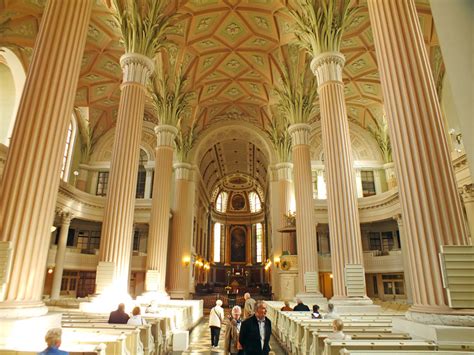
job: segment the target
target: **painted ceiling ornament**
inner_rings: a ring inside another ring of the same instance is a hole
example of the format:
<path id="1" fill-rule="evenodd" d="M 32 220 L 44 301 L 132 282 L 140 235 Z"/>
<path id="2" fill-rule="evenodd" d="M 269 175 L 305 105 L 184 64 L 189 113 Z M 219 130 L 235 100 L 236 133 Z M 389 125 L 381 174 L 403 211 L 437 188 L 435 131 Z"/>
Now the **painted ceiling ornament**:
<path id="1" fill-rule="evenodd" d="M 295 27 L 294 29 L 298 45 L 314 57 L 326 52 L 339 52 L 341 46 L 342 36 L 346 29 L 352 24 L 359 9 L 358 7 L 349 7 L 350 0 L 297 0 L 296 2 L 299 6 L 295 9 L 290 9 L 289 12 L 295 22 Z"/>
<path id="2" fill-rule="evenodd" d="M 125 49 L 126 53 L 134 53 L 143 55 L 149 58 L 154 58 L 158 51 L 163 48 L 168 41 L 167 36 L 172 28 L 171 23 L 175 18 L 176 14 L 170 15 L 165 11 L 169 2 L 166 0 L 113 0 L 116 11 L 114 16 L 120 28 L 121 34 L 121 41 Z"/>

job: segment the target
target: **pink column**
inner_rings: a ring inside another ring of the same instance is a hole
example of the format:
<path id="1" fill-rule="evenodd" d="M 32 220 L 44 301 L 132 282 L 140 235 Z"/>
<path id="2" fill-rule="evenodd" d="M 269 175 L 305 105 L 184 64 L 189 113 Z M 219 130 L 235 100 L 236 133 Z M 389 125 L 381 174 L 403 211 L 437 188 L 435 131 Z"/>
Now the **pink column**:
<path id="1" fill-rule="evenodd" d="M 328 215 L 331 245 L 331 257 L 333 280 L 334 298 L 343 298 L 347 296 L 344 274 L 344 269 L 347 264 L 358 264 L 363 265 L 363 255 L 360 228 L 356 186 L 347 114 L 344 96 L 344 85 L 342 79 L 342 71 L 345 61 L 344 55 L 337 52 L 327 52 L 315 57 L 310 65 L 318 81 L 318 91 L 320 100 L 322 137 L 325 157 L 325 167 L 327 179 L 327 193 Z"/>
<path id="2" fill-rule="evenodd" d="M 170 207 L 170 197 L 172 170 L 174 147 L 174 140 L 178 131 L 176 127 L 168 125 L 160 125 L 155 128 L 157 139 L 157 145 L 155 159 L 155 169 L 153 189 L 152 204 L 149 229 L 147 260 L 146 291 L 153 292 L 158 292 L 164 296 L 165 292 L 166 270 L 167 262 L 169 229 Z"/>
<path id="3" fill-rule="evenodd" d="M 59 187 L 61 162 L 64 151 L 67 130 L 70 122 L 92 6 L 92 0 L 50 0 L 46 6 L 40 26 L 20 103 L 2 180 L 0 198 L 0 237 L 2 242 L 10 244 L 12 251 L 9 276 L 3 289 L 0 306 L 0 317 L 21 316 L 33 317 L 48 312 L 42 301 L 42 295 L 49 244 L 56 200 Z"/>
<path id="4" fill-rule="evenodd" d="M 399 186 L 401 206 L 413 280 L 413 301 L 412 312 L 439 313 L 447 313 L 451 311 L 447 304 L 446 294 L 443 287 L 439 258 L 440 245 L 470 245 L 462 216 L 461 204 L 457 189 L 445 134 L 445 129 L 422 35 L 414 2 L 410 0 L 400 0 L 382 1 L 369 0 L 368 4 L 386 108 L 396 170 Z"/>
<path id="5" fill-rule="evenodd" d="M 122 55 L 120 61 L 123 72 L 123 81 L 116 126 L 114 146 L 112 156 L 110 174 L 102 228 L 99 261 L 97 273 L 97 292 L 103 292 L 110 288 L 115 293 L 124 294 L 128 293 L 128 283 L 130 268 L 136 187 L 138 170 L 139 152 L 146 95 L 146 82 L 154 68 L 154 62 L 147 57 L 133 52 Z M 104 265 L 109 265 L 105 269 Z"/>
<path id="6" fill-rule="evenodd" d="M 294 171 L 295 200 L 296 204 L 296 230 L 297 244 L 298 266 L 299 294 L 310 293 L 319 294 L 318 258 L 316 228 L 316 224 L 314 220 L 314 209 L 311 168 L 309 139 L 310 127 L 308 124 L 294 124 L 289 127 L 289 131 L 292 141 L 292 151 Z M 311 285 L 307 282 L 311 278 Z"/>
<path id="7" fill-rule="evenodd" d="M 191 270 L 194 266 L 191 259 L 191 250 L 193 226 L 193 213 L 194 207 L 195 185 L 193 179 L 193 168 L 190 164 L 184 163 L 177 163 L 174 165 L 175 171 L 175 190 L 172 210 L 173 216 L 171 231 L 167 274 L 168 278 L 167 286 L 169 294 L 173 298 L 180 298 L 185 299 L 189 298 L 190 286 Z M 187 266 L 185 263 L 186 259 L 188 262 Z"/>

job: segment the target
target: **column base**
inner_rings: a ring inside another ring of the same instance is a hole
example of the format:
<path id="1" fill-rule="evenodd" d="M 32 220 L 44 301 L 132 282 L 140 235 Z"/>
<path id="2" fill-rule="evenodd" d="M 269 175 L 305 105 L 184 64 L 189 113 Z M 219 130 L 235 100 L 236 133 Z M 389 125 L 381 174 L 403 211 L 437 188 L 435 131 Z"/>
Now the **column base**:
<path id="1" fill-rule="evenodd" d="M 439 325 L 422 323 L 407 319 L 394 317 L 392 321 L 394 332 L 398 332 L 409 333 L 412 338 L 417 339 L 424 339 L 434 341 L 438 344 L 440 350 L 447 349 L 457 349 L 461 350 L 462 348 L 466 350 L 474 348 L 474 328 L 463 326 L 455 326 Z M 460 324 L 462 324 L 462 320 L 460 320 Z M 431 316 L 437 316 L 432 314 Z"/>
<path id="2" fill-rule="evenodd" d="M 342 314 L 347 313 L 355 313 L 378 312 L 381 310 L 381 306 L 377 305 L 374 305 L 372 300 L 368 297 L 354 297 L 334 296 L 330 301 L 334 306 L 334 310 L 338 313 Z"/>
<path id="3" fill-rule="evenodd" d="M 322 309 L 327 309 L 328 300 L 320 293 L 319 292 L 317 293 L 297 293 L 294 300 L 296 303 L 296 299 L 299 299 L 311 309 L 313 305 L 317 305 Z"/>
<path id="4" fill-rule="evenodd" d="M 120 303 L 124 303 L 127 312 L 131 312 L 135 304 L 134 303 L 131 297 L 128 293 L 118 293 L 106 292 L 101 294 L 97 294 L 89 297 L 89 302 L 82 302 L 79 304 L 79 308 L 82 312 L 87 313 L 99 313 L 106 314 L 117 309 Z"/>
<path id="5" fill-rule="evenodd" d="M 457 326 L 474 327 L 474 309 L 457 310 L 447 307 L 443 308 L 437 307 L 433 307 L 413 306 L 406 312 L 405 316 L 407 320 L 422 324 L 445 326 Z"/>
<path id="6" fill-rule="evenodd" d="M 169 290 L 170 298 L 173 299 L 177 299 L 184 300 L 189 299 L 189 291 L 185 290 Z"/>
<path id="7" fill-rule="evenodd" d="M 10 319 L 27 318 L 44 316 L 48 313 L 48 309 L 46 305 L 42 301 L 26 302 L 0 302 L 0 319 Z"/>
<path id="8" fill-rule="evenodd" d="M 44 337 L 48 330 L 54 328 L 61 328 L 61 319 L 62 315 L 60 313 L 54 314 L 49 314 L 36 317 L 22 318 L 3 318 L 3 309 L 2 311 L 0 333 L 0 348 L 4 349 L 22 351 L 20 350 L 28 351 L 42 349 L 46 348 Z M 26 310 L 32 310 L 31 306 L 26 308 Z"/>
<path id="9" fill-rule="evenodd" d="M 170 300 L 170 296 L 164 291 L 146 291 L 141 295 L 136 297 L 137 302 L 141 304 L 146 304 L 150 305 L 152 302 L 159 303 L 163 301 L 168 301 Z"/>

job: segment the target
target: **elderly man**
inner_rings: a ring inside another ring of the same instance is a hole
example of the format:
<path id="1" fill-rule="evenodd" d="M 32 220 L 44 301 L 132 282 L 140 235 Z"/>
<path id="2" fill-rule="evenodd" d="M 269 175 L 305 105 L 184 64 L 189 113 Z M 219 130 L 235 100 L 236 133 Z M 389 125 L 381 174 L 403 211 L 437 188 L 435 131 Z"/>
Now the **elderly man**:
<path id="1" fill-rule="evenodd" d="M 270 351 L 269 342 L 271 334 L 271 321 L 266 317 L 267 307 L 263 301 L 258 301 L 255 306 L 255 314 L 243 322 L 240 330 L 239 339 L 240 342 L 246 355 L 268 355 Z"/>
<path id="2" fill-rule="evenodd" d="M 111 312 L 109 318 L 108 323 L 113 324 L 127 324 L 128 321 L 130 317 L 129 316 L 125 311 L 125 305 L 122 303 L 120 303 L 117 310 Z"/>
<path id="3" fill-rule="evenodd" d="M 245 304 L 244 302 L 244 307 L 243 316 L 244 320 L 247 319 L 252 316 L 255 312 L 255 305 L 256 301 L 252 298 L 251 297 L 249 293 L 245 293 L 244 296 Z"/>
<path id="4" fill-rule="evenodd" d="M 68 352 L 57 349 L 60 347 L 61 343 L 61 338 L 62 332 L 61 328 L 54 328 L 49 330 L 48 330 L 45 336 L 45 340 L 47 344 L 47 348 L 43 351 L 38 354 L 41 355 L 66 355 L 69 353 Z"/>
<path id="5" fill-rule="evenodd" d="M 239 335 L 241 327 L 242 322 L 241 317 L 241 308 L 238 306 L 234 306 L 232 309 L 232 315 L 229 319 L 229 324 L 226 328 L 225 335 L 224 340 L 225 338 L 224 352 L 226 355 L 231 354 L 233 355 L 238 354 L 243 354 L 242 347 L 239 341 Z"/>
<path id="6" fill-rule="evenodd" d="M 293 311 L 310 311 L 309 307 L 303 303 L 301 299 L 298 299 L 296 300 L 297 304 L 293 309 Z"/>

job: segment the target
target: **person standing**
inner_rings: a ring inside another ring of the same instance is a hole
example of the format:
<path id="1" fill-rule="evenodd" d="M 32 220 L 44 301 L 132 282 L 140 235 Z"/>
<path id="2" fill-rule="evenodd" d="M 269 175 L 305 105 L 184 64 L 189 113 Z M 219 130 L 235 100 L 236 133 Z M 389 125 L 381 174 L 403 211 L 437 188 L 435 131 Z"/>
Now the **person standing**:
<path id="1" fill-rule="evenodd" d="M 211 347 L 214 349 L 218 347 L 220 332 L 222 326 L 222 322 L 224 317 L 224 311 L 222 307 L 222 300 L 216 300 L 216 305 L 211 309 L 209 317 L 209 325 L 211 333 Z"/>
<path id="2" fill-rule="evenodd" d="M 240 342 L 246 355 L 268 355 L 270 350 L 269 343 L 271 332 L 271 321 L 266 317 L 267 307 L 263 301 L 258 301 L 255 305 L 255 314 L 243 322 L 240 330 L 239 339 Z"/>
<path id="3" fill-rule="evenodd" d="M 239 341 L 239 335 L 241 327 L 242 322 L 241 317 L 241 310 L 240 306 L 233 306 L 231 314 L 233 314 L 229 318 L 229 324 L 226 328 L 225 335 L 224 339 L 225 339 L 224 351 L 225 355 L 231 354 L 232 355 L 239 354 L 243 354 L 242 347 Z"/>
<path id="4" fill-rule="evenodd" d="M 244 320 L 247 319 L 252 316 L 255 312 L 255 305 L 256 301 L 252 298 L 251 299 L 250 293 L 245 293 L 244 296 L 245 303 L 244 304 L 244 312 L 243 316 Z"/>

